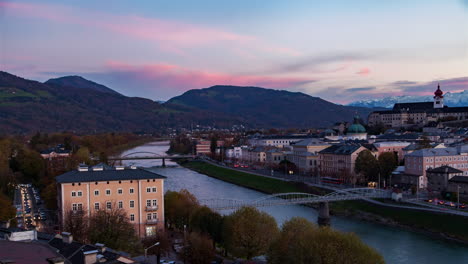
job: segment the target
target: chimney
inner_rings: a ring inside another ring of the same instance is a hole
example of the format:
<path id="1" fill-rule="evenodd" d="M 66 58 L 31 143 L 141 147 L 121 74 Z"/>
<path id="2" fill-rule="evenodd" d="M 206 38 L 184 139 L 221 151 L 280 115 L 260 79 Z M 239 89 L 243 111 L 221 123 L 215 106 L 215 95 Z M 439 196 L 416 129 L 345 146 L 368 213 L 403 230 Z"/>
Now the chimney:
<path id="1" fill-rule="evenodd" d="M 87 251 L 83 252 L 84 258 L 84 264 L 93 264 L 97 262 L 97 258 L 98 250 L 89 250 L 91 251 Z"/>
<path id="2" fill-rule="evenodd" d="M 62 239 L 63 243 L 71 244 L 73 241 L 73 237 L 71 233 L 67 232 L 62 232 L 61 235 L 62 235 Z"/>
<path id="3" fill-rule="evenodd" d="M 104 244 L 100 243 L 96 243 L 95 245 L 98 249 L 101 254 L 105 252 L 106 250 L 106 248 Z"/>

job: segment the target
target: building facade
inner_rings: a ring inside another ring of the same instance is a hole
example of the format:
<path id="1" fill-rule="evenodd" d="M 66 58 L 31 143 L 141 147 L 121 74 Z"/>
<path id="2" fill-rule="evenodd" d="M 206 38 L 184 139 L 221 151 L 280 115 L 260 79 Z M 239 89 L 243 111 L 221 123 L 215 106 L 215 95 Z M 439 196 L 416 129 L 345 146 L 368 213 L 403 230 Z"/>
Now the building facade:
<path id="1" fill-rule="evenodd" d="M 400 103 L 395 104 L 392 110 L 384 111 L 375 111 L 370 114 L 368 118 L 368 122 L 369 126 L 373 126 L 382 125 L 386 127 L 392 127 L 396 128 L 414 126 L 422 127 L 431 122 L 446 121 L 468 121 L 468 107 L 447 107 L 443 101 L 443 93 L 438 85 L 437 89 L 434 93 L 434 102 Z"/>
<path id="2" fill-rule="evenodd" d="M 449 166 L 440 166 L 442 167 L 432 168 L 428 169 L 426 172 L 428 182 L 427 186 L 428 190 L 441 192 L 442 191 L 447 191 L 449 182 L 450 179 L 456 176 L 462 176 L 463 172 L 463 171 L 453 168 Z"/>
<path id="3" fill-rule="evenodd" d="M 197 155 L 204 155 L 211 154 L 211 141 L 209 140 L 201 140 L 197 142 L 196 147 L 196 151 Z M 219 147 L 224 146 L 224 141 L 220 140 L 217 141 L 217 146 L 215 147 Z"/>
<path id="4" fill-rule="evenodd" d="M 421 176 L 422 182 L 419 183 L 422 188 L 427 188 L 427 176 L 426 174 L 427 170 L 444 166 L 448 166 L 460 170 L 464 176 L 468 176 L 468 145 L 464 145 L 462 146 L 454 147 L 450 148 L 424 149 L 417 150 L 405 156 L 405 174 L 415 176 Z"/>
<path id="5" fill-rule="evenodd" d="M 380 156 L 382 153 L 389 152 L 395 153 L 398 157 L 399 162 L 400 161 L 404 160 L 405 154 L 405 153 L 404 149 L 412 143 L 408 142 L 399 142 L 395 141 L 397 142 L 379 142 L 373 143 L 377 151 L 377 156 Z"/>
<path id="6" fill-rule="evenodd" d="M 165 177 L 145 170 L 134 167 L 111 167 L 103 165 L 98 165 L 93 167 L 79 167 L 78 170 L 71 171 L 56 177 L 57 184 L 58 206 L 59 219 L 62 227 L 66 217 L 72 213 L 79 212 L 90 216 L 97 211 L 103 210 L 124 209 L 130 221 L 134 226 L 137 233 L 140 237 L 151 236 L 164 228 L 164 181 Z"/>
<path id="7" fill-rule="evenodd" d="M 330 177 L 339 178 L 347 182 L 354 176 L 356 175 L 355 170 L 355 163 L 358 156 L 360 152 L 361 152 L 367 149 L 359 144 L 342 144 L 340 145 L 333 145 L 319 152 L 319 167 L 320 175 Z"/>
<path id="8" fill-rule="evenodd" d="M 249 145 L 254 146 L 260 146 L 273 147 L 282 148 L 287 147 L 294 143 L 298 142 L 306 138 L 308 138 L 308 136 L 263 136 L 265 137 L 260 137 L 250 138 L 248 141 Z"/>
<path id="9" fill-rule="evenodd" d="M 305 139 L 296 143 L 292 145 L 292 152 L 287 155 L 287 159 L 295 164 L 297 168 L 304 172 L 313 172 L 314 170 L 318 170 L 319 160 L 319 152 L 329 147 L 330 144 L 316 138 L 308 138 L 310 139 Z"/>

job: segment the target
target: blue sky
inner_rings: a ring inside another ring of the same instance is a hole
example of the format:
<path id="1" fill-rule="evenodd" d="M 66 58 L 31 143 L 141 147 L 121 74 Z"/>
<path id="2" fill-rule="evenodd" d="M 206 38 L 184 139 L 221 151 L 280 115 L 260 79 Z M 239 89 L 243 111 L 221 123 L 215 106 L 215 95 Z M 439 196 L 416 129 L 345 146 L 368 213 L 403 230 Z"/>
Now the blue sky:
<path id="1" fill-rule="evenodd" d="M 468 88 L 468 0 L 384 1 L 163 1 L 0 1 L 0 69 L 28 78 L 41 81 L 65 75 L 79 75 L 108 86 L 128 96 L 140 96 L 158 100 L 165 100 L 190 89 L 203 88 L 218 84 L 248 85 L 302 92 L 338 103 L 346 103 L 355 100 L 405 94 L 428 94 L 435 90 L 434 83 L 440 81 L 443 91 L 460 91 Z"/>

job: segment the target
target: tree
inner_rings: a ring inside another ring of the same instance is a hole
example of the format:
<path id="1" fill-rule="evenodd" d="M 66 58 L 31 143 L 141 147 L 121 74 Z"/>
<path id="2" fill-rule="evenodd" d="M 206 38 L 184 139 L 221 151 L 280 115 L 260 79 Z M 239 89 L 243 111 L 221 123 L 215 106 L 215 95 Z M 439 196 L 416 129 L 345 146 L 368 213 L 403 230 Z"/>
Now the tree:
<path id="1" fill-rule="evenodd" d="M 395 169 L 398 165 L 398 158 L 396 154 L 397 153 L 388 152 L 384 152 L 379 156 L 378 160 L 380 171 L 381 176 L 385 178 L 387 182 L 391 174 Z"/>
<path id="2" fill-rule="evenodd" d="M 196 232 L 191 232 L 188 236 L 187 240 L 187 244 L 184 248 L 184 253 L 183 251 L 184 256 L 188 261 L 189 263 L 196 264 L 203 264 L 210 263 L 213 259 L 215 255 L 215 249 L 213 245 L 212 241 L 208 236 L 200 234 Z"/>
<path id="3" fill-rule="evenodd" d="M 147 237 L 142 240 L 142 243 L 145 249 L 151 246 L 152 246 L 147 252 L 148 255 L 157 255 L 157 263 L 160 263 L 160 258 L 161 254 L 167 255 L 168 253 L 172 251 L 171 248 L 171 240 L 168 236 L 166 232 L 162 231 L 161 232 L 157 232 L 156 235 Z M 157 243 L 159 243 L 158 246 L 153 246 Z"/>
<path id="4" fill-rule="evenodd" d="M 28 180 L 37 182 L 45 173 L 46 166 L 44 160 L 38 152 L 24 148 L 19 151 L 18 155 L 14 158 L 15 166 L 26 178 Z"/>
<path id="5" fill-rule="evenodd" d="M 111 209 L 99 210 L 92 213 L 89 219 L 88 239 L 90 243 L 103 243 L 112 249 L 130 252 L 135 252 L 141 247 L 133 225 L 129 220 L 125 211 L 125 210 L 116 208 L 115 203 Z"/>
<path id="6" fill-rule="evenodd" d="M 57 189 L 55 179 L 53 179 L 53 181 L 47 185 L 45 187 L 42 191 L 41 194 L 45 204 L 48 209 L 53 210 L 57 209 Z"/>
<path id="7" fill-rule="evenodd" d="M 83 163 L 90 164 L 91 161 L 90 156 L 90 152 L 88 148 L 86 147 L 80 147 L 77 152 L 74 154 L 72 158 L 79 164 L 79 163 Z"/>
<path id="8" fill-rule="evenodd" d="M 217 144 L 218 138 L 214 136 L 212 138 L 211 136 L 210 149 L 212 155 L 215 155 L 216 151 L 217 146 L 218 148 Z"/>
<path id="9" fill-rule="evenodd" d="M 376 159 L 372 153 L 368 150 L 367 149 L 362 151 L 358 154 L 358 155 L 356 159 L 355 166 L 355 172 L 364 176 L 364 180 L 367 181 L 371 180 L 375 180 L 377 179 L 378 169 L 378 163 Z"/>
<path id="10" fill-rule="evenodd" d="M 278 170 L 284 172 L 282 171 L 286 172 L 293 171 L 293 172 L 297 171 L 297 167 L 296 164 L 286 159 L 283 159 L 278 165 Z"/>
<path id="11" fill-rule="evenodd" d="M 190 226 L 191 230 L 195 231 L 201 234 L 209 235 L 213 240 L 215 242 L 222 243 L 222 235 L 223 217 L 218 213 L 205 206 L 203 206 L 196 209 L 191 217 L 190 222 Z"/>
<path id="12" fill-rule="evenodd" d="M 200 206 L 197 200 L 193 194 L 184 189 L 178 192 L 169 191 L 164 195 L 165 203 L 165 214 L 166 222 L 169 227 L 174 227 L 178 229 L 183 229 L 184 225 L 188 225 L 191 217 L 195 210 Z"/>
<path id="13" fill-rule="evenodd" d="M 317 227 L 313 224 L 304 218 L 294 217 L 283 224 L 281 231 L 278 237 L 272 242 L 267 254 L 269 263 L 286 263 L 290 262 L 297 263 L 316 263 L 311 251 L 308 246 L 311 244 L 306 241 L 312 233 L 316 231 Z"/>
<path id="14" fill-rule="evenodd" d="M 16 217 L 16 211 L 15 207 L 12 206 L 12 202 L 7 196 L 2 193 L 0 193 L 0 221 L 7 221 Z"/>
<path id="15" fill-rule="evenodd" d="M 67 208 L 67 211 L 65 213 L 63 227 L 64 231 L 68 232 L 72 234 L 74 239 L 80 242 L 84 243 L 88 243 L 88 228 L 89 230 L 88 221 L 89 219 L 84 211 L 74 211 Z"/>
<path id="16" fill-rule="evenodd" d="M 272 243 L 268 251 L 267 256 L 269 263 L 275 264 L 286 263 L 298 263 L 303 264 L 312 263 L 323 264 L 342 263 L 346 264 L 359 263 L 374 263 L 384 263 L 383 258 L 376 251 L 365 244 L 355 234 L 349 233 L 344 233 L 333 230 L 330 228 L 319 228 L 304 218 L 297 217 L 290 220 L 283 224 L 280 234 Z"/>
<path id="17" fill-rule="evenodd" d="M 265 254 L 270 244 L 279 232 L 277 224 L 273 217 L 252 207 L 243 207 L 226 217 L 224 227 L 224 231 L 227 250 L 231 252 L 234 256 L 250 259 L 253 257 L 260 255 Z"/>

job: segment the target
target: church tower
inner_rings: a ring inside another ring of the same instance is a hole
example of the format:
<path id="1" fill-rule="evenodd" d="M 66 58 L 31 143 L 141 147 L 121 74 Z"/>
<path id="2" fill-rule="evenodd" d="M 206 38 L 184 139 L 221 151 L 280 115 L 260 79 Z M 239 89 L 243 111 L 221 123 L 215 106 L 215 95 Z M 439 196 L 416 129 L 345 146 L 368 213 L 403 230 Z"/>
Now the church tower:
<path id="1" fill-rule="evenodd" d="M 443 93 L 440 89 L 440 84 L 438 84 L 438 88 L 437 89 L 434 93 L 434 108 L 443 108 L 444 106 L 443 97 Z"/>

